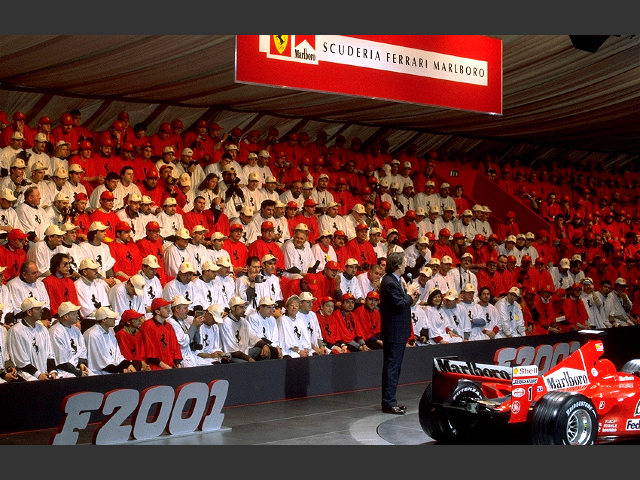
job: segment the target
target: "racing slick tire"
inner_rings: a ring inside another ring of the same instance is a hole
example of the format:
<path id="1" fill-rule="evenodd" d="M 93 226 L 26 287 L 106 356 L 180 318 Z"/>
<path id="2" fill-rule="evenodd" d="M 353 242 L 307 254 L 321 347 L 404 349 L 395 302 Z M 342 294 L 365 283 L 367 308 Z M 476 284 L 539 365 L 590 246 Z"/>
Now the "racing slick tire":
<path id="1" fill-rule="evenodd" d="M 624 364 L 620 370 L 620 372 L 628 373 L 640 376 L 640 359 L 634 359 L 628 361 Z"/>
<path id="2" fill-rule="evenodd" d="M 466 412 L 458 413 L 447 410 L 438 404 L 434 404 L 432 398 L 432 384 L 429 384 L 422 395 L 419 405 L 419 421 L 424 432 L 438 442 L 447 444 L 472 443 L 477 437 L 477 419 L 474 414 Z M 457 407 L 463 407 L 470 401 L 484 398 L 481 389 L 474 383 L 470 381 L 460 381 L 447 400 L 448 404 Z"/>
<path id="3" fill-rule="evenodd" d="M 554 391 L 543 396 L 535 405 L 532 421 L 532 443 L 540 445 L 591 445 L 595 444 L 598 432 L 598 422 L 596 409 L 590 399 L 581 394 L 561 391 Z"/>

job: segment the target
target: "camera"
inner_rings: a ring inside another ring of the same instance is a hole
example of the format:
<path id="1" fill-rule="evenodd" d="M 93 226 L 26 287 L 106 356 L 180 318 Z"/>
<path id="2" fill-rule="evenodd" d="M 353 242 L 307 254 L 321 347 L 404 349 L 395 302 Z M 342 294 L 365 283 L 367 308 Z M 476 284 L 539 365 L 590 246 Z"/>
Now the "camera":
<path id="1" fill-rule="evenodd" d="M 262 273 L 258 273 L 255 278 L 254 281 L 254 283 L 263 283 L 266 281 L 266 277 Z"/>

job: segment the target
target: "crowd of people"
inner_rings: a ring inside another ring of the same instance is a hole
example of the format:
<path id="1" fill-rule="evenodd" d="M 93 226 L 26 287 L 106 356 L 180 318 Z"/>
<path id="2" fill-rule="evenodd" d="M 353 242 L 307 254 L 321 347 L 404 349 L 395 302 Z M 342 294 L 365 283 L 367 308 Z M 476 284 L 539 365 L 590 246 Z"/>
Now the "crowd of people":
<path id="1" fill-rule="evenodd" d="M 379 288 L 389 254 L 402 252 L 407 262 L 403 281 L 420 295 L 411 309 L 412 330 L 407 332 L 407 347 L 634 325 L 640 321 L 639 279 L 640 215 L 636 200 L 638 180 L 633 172 L 614 174 L 595 164 L 524 166 L 517 160 L 502 163 L 492 154 L 470 162 L 466 157 L 432 152 L 419 157 L 415 143 L 392 153 L 386 140 L 369 142 L 337 135 L 329 142 L 327 132 L 288 132 L 230 129 L 227 133 L 214 121 L 200 120 L 186 132 L 180 119 L 162 123 L 152 136 L 143 123 L 130 124 L 129 114 L 123 110 L 105 131 L 93 132 L 83 126 L 80 110 L 64 113 L 56 124 L 44 115 L 31 127 L 24 113 L 0 114 L 0 307 L 4 329 L 0 328 L 0 381 L 22 381 L 357 352 L 383 348 L 380 333 Z M 476 169 L 549 222 L 549 228 L 533 232 L 520 229 L 514 211 L 497 219 L 489 206 L 474 204 L 459 185 L 449 185 L 442 174 L 454 167 Z"/>

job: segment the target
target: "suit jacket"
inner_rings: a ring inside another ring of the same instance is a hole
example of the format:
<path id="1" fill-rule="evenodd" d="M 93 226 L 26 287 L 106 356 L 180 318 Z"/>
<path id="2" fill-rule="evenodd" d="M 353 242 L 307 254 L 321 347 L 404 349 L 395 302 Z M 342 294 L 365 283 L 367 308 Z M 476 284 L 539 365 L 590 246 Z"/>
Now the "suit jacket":
<path id="1" fill-rule="evenodd" d="M 381 338 L 383 342 L 405 343 L 411 335 L 411 321 L 410 310 L 413 303 L 413 298 L 405 292 L 397 278 L 392 274 L 385 274 L 381 280 L 380 291 Z"/>

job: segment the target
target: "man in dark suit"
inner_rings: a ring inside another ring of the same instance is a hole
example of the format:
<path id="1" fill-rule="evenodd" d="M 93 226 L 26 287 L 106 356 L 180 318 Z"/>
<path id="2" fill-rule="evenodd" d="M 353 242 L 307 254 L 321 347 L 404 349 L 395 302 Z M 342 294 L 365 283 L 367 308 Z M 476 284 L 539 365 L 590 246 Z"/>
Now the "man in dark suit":
<path id="1" fill-rule="evenodd" d="M 381 280 L 380 289 L 381 338 L 383 342 L 382 400 L 382 412 L 403 415 L 406 411 L 406 407 L 397 404 L 396 394 L 406 343 L 411 333 L 411 323 L 410 308 L 417 301 L 419 294 L 416 285 L 412 284 L 407 288 L 402 277 L 406 267 L 406 261 L 403 252 L 390 253 L 387 259 L 386 274 Z"/>

